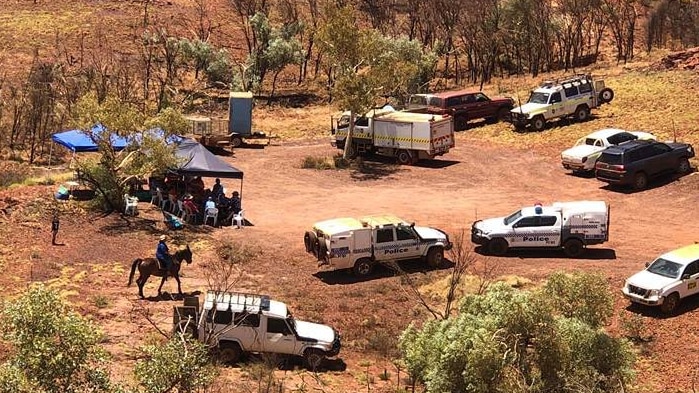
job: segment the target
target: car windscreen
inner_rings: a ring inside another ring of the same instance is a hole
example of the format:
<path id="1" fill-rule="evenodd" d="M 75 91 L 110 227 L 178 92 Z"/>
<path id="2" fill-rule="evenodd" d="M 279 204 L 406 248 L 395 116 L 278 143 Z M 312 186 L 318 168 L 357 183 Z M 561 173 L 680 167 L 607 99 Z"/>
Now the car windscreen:
<path id="1" fill-rule="evenodd" d="M 428 106 L 428 97 L 423 95 L 412 95 L 409 100 L 409 105 L 412 107 Z"/>
<path id="2" fill-rule="evenodd" d="M 530 103 L 543 104 L 547 104 L 549 99 L 550 95 L 549 93 L 537 92 L 532 92 L 528 102 Z"/>
<path id="3" fill-rule="evenodd" d="M 662 258 L 657 258 L 647 269 L 648 271 L 665 277 L 672 278 L 678 278 L 682 269 L 682 265 L 671 261 L 666 260 Z"/>
<path id="4" fill-rule="evenodd" d="M 576 142 L 576 146 L 581 145 L 587 145 L 594 146 L 597 140 L 598 139 L 592 138 L 581 138 Z"/>
<path id="5" fill-rule="evenodd" d="M 601 162 L 611 165 L 622 165 L 623 163 L 623 155 L 619 152 L 612 152 L 604 151 L 599 158 L 598 161 Z"/>
<path id="6" fill-rule="evenodd" d="M 520 218 L 522 215 L 521 210 L 519 210 L 517 211 L 506 217 L 505 216 L 504 223 L 505 225 L 509 225 Z"/>

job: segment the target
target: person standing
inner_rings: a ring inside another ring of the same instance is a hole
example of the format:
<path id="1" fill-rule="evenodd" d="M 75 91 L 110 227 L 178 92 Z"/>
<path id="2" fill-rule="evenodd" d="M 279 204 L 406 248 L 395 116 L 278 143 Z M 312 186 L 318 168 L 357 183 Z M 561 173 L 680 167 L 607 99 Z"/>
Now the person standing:
<path id="1" fill-rule="evenodd" d="M 56 240 L 60 225 L 59 215 L 57 210 L 55 210 L 53 214 L 52 223 L 52 245 L 57 245 Z"/>

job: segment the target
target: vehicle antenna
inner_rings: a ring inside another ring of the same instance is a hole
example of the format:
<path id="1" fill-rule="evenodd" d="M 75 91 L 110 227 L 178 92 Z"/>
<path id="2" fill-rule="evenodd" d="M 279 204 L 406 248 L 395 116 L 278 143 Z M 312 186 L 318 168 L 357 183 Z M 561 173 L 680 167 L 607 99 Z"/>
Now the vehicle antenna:
<path id="1" fill-rule="evenodd" d="M 673 142 L 675 143 L 677 142 L 677 138 L 675 124 L 674 119 L 671 119 L 672 123 L 673 135 Z"/>

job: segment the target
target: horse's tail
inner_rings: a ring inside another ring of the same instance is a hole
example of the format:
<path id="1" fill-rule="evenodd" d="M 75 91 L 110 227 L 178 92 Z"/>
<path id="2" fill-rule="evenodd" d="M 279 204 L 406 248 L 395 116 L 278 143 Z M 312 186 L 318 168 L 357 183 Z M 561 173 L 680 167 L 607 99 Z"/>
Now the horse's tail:
<path id="1" fill-rule="evenodd" d="M 130 286 L 133 280 L 134 275 L 137 268 L 142 263 L 142 259 L 138 258 L 132 263 L 132 265 L 131 269 L 127 286 Z"/>

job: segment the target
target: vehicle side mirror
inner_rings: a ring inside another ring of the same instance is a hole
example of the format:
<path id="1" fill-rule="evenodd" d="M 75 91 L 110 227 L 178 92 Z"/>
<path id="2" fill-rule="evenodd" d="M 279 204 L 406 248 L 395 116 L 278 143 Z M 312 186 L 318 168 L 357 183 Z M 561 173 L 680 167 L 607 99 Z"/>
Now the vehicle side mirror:
<path id="1" fill-rule="evenodd" d="M 683 274 L 681 278 L 683 279 L 681 280 L 686 280 L 690 279 L 690 275 L 688 274 Z"/>
<path id="2" fill-rule="evenodd" d="M 411 228 L 415 226 L 415 222 L 411 222 L 410 226 Z"/>
<path id="3" fill-rule="evenodd" d="M 650 263 L 648 262 L 646 262 L 645 265 L 646 268 L 650 266 Z"/>

